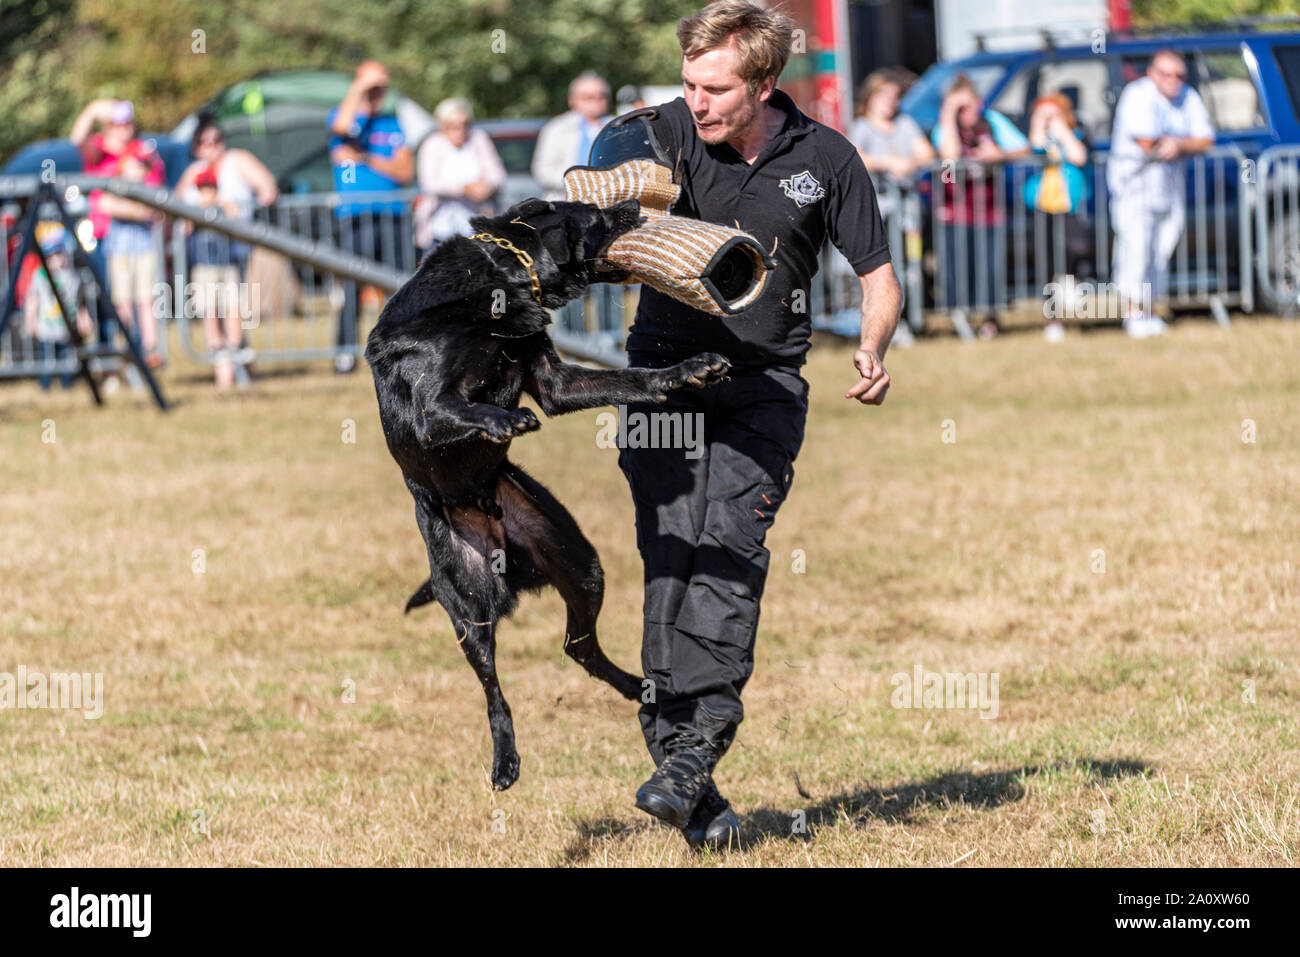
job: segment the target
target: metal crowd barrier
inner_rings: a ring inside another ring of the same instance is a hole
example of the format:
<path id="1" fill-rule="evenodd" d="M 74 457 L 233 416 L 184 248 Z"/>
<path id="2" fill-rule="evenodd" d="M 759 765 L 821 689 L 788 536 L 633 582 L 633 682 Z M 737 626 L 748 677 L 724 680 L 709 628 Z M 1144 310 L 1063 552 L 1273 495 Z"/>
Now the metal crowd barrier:
<path id="1" fill-rule="evenodd" d="M 249 292 L 247 302 L 240 300 L 246 318 L 245 348 L 249 357 L 263 363 L 360 357 L 384 295 L 396 290 L 391 282 L 359 282 L 299 256 L 295 261 L 259 245 L 222 252 L 222 237 L 208 238 L 204 258 L 238 261 Z M 378 193 L 284 194 L 273 206 L 255 209 L 254 223 L 291 234 L 385 268 L 403 279 L 411 274 L 424 251 L 416 248 L 412 209 L 419 192 L 406 190 Z M 561 350 L 577 358 L 608 365 L 623 365 L 622 338 L 623 288 L 597 287 L 608 290 L 592 312 L 597 326 L 594 330 L 584 313 L 586 302 L 578 301 L 557 312 L 553 339 Z M 186 268 L 204 232 L 198 230 L 192 239 L 173 233 L 173 261 L 178 275 L 188 275 Z M 212 362 L 215 353 L 195 338 L 199 330 L 191 323 L 181 341 L 194 360 Z"/>
<path id="2" fill-rule="evenodd" d="M 1255 192 L 1255 231 L 1258 254 L 1256 262 L 1260 296 L 1268 310 L 1293 318 L 1300 306 L 1300 146 L 1279 146 L 1266 149 L 1258 159 L 1256 173 L 1249 185 Z"/>
<path id="3" fill-rule="evenodd" d="M 65 329 L 53 333 L 30 325 L 24 302 L 11 317 L 4 335 L 0 337 L 0 378 L 39 378 L 44 386 L 57 379 L 67 383 L 79 368 Z M 4 298 L 16 248 L 18 234 L 27 206 L 38 189 L 36 176 L 0 178 L 0 302 Z M 76 277 L 78 309 L 86 314 L 88 331 L 82 334 L 91 345 L 91 352 L 110 352 L 115 332 L 107 315 L 101 315 L 94 273 L 88 269 L 74 267 L 69 260 L 69 271 Z M 150 310 L 149 316 L 132 316 L 130 323 L 138 340 L 142 335 L 139 321 L 156 321 L 156 337 L 152 351 L 166 362 L 168 345 L 165 323 Z M 61 197 L 72 214 L 83 217 L 87 212 L 86 192 L 73 182 L 68 184 Z M 155 224 L 151 229 L 151 260 L 156 269 L 155 282 L 164 281 L 163 231 Z M 107 273 L 108 262 L 102 240 L 97 240 L 88 231 L 81 242 Z M 116 373 L 124 367 L 117 354 L 93 357 L 91 367 L 98 372 Z M 62 224 L 58 211 L 51 202 L 39 211 L 38 230 Z M 134 378 L 134 369 L 127 369 L 128 379 Z M 29 290 L 34 274 L 26 277 Z M 79 239 L 67 236 L 69 243 Z"/>
<path id="4" fill-rule="evenodd" d="M 923 210 L 920 196 L 912 186 L 888 178 L 877 187 L 877 198 L 891 253 L 891 260 L 903 294 L 903 319 L 914 332 L 921 333 L 924 323 L 924 283 L 922 253 Z M 826 329 L 852 338 L 857 336 L 860 326 L 862 294 L 858 278 L 847 259 L 829 241 L 821 252 L 819 273 L 814 279 L 810 297 L 810 307 L 814 329 Z"/>
<path id="5" fill-rule="evenodd" d="M 86 215 L 85 194 L 97 188 L 140 202 L 162 215 L 153 232 L 158 266 L 151 312 L 158 325 L 158 351 L 165 360 L 167 322 L 177 326 L 184 349 L 194 361 L 212 363 L 227 357 L 241 374 L 247 363 L 356 358 L 362 353 L 369 328 L 378 311 L 380 295 L 394 292 L 415 267 L 409 202 L 415 193 L 288 196 L 247 220 L 227 217 L 217 209 L 182 202 L 168 190 L 120 180 L 75 176 L 58 178 L 58 186 L 75 216 Z M 0 377 L 60 375 L 77 368 L 76 359 L 44 346 L 18 315 L 0 343 Z M 35 176 L 0 178 L 0 246 L 6 267 L 10 264 L 10 236 L 38 184 Z M 559 349 L 578 359 L 614 366 L 627 362 L 620 349 L 562 324 L 551 336 Z M 221 323 L 203 320 L 230 307 L 238 311 L 240 347 L 234 350 L 209 340 Z M 355 314 L 351 322 L 340 321 L 348 296 L 354 296 Z M 103 253 L 88 235 L 82 241 L 95 256 Z"/>
<path id="6" fill-rule="evenodd" d="M 178 297 L 171 312 L 182 332 L 180 340 L 191 360 L 211 363 L 220 355 L 209 340 L 212 324 L 189 322 L 213 283 L 223 276 L 235 279 L 245 358 L 263 363 L 350 359 L 354 364 L 361 356 L 370 327 L 377 316 L 382 294 L 391 293 L 414 269 L 417 260 L 411 213 L 415 190 L 377 193 L 284 194 L 273 206 L 252 209 L 248 225 L 291 235 L 347 258 L 384 267 L 388 276 L 361 282 L 338 271 L 337 264 L 316 262 L 309 256 L 293 256 L 262 244 L 196 226 L 172 229 L 171 260 L 176 289 L 186 288 L 187 296 Z"/>
<path id="7" fill-rule="evenodd" d="M 158 272 L 158 352 L 166 357 L 168 321 L 179 327 L 181 344 L 192 360 L 211 363 L 224 353 L 214 347 L 201 315 L 211 311 L 212 286 L 223 277 L 234 279 L 243 340 L 237 363 L 359 358 L 382 296 L 395 290 L 416 265 L 411 190 L 377 194 L 289 194 L 244 221 L 180 202 L 168 191 L 122 181 L 69 177 L 58 181 L 73 214 L 84 216 L 86 191 L 99 187 L 148 204 L 163 216 L 153 231 Z M 935 164 L 916 185 L 885 180 L 878 193 L 894 265 L 904 292 L 906 322 L 920 332 L 926 307 L 948 316 L 963 337 L 971 336 L 969 316 L 1032 302 L 1042 305 L 1052 283 L 1070 276 L 1103 292 L 1112 281 L 1112 214 L 1105 174 L 1108 154 L 1093 152 L 1088 168 L 1092 197 L 1076 215 L 1047 215 L 1025 203 L 1025 184 L 1043 165 L 1035 158 L 993 165 L 964 161 Z M 1291 312 L 1300 306 L 1300 147 L 1274 147 L 1253 162 L 1233 148 L 1220 148 L 1183 161 L 1189 186 L 1185 222 L 1170 265 L 1169 304 L 1181 308 L 1207 307 L 1226 325 L 1229 306 L 1253 311 L 1255 280 L 1266 306 Z M 624 365 L 623 342 L 637 288 L 597 283 L 584 298 L 556 312 L 553 336 L 559 348 L 579 358 L 609 365 Z M 808 304 L 815 326 L 856 334 L 862 292 L 844 258 L 828 244 Z M 66 374 L 76 369 L 76 359 L 40 341 L 18 315 L 0 342 L 0 377 Z M 10 266 L 10 236 L 36 186 L 36 177 L 0 178 L 0 265 Z M 1097 295 L 1093 309 L 1113 307 L 1113 297 Z M 350 300 L 355 308 L 355 321 L 340 321 Z M 91 296 L 92 328 L 101 328 Z"/>
<path id="8" fill-rule="evenodd" d="M 1091 296 L 1084 318 L 1120 318 L 1119 297 L 1114 289 L 1112 264 L 1113 222 L 1106 172 L 1109 153 L 1093 152 L 1087 170 L 1092 195 L 1073 213 L 1050 215 L 1028 205 L 1025 188 L 1031 177 L 1045 169 L 1039 156 L 995 165 L 966 160 L 935 163 L 928 171 L 930 236 L 935 311 L 947 314 L 963 339 L 973 337 L 968 319 L 975 313 L 992 314 L 1029 302 L 1043 303 L 1059 289 L 1070 286 Z M 1209 308 L 1221 324 L 1228 324 L 1228 307 L 1254 310 L 1250 263 L 1253 256 L 1251 162 L 1238 150 L 1228 146 L 1182 160 L 1189 196 L 1184 198 L 1186 220 L 1171 259 L 1167 303 L 1176 308 Z"/>

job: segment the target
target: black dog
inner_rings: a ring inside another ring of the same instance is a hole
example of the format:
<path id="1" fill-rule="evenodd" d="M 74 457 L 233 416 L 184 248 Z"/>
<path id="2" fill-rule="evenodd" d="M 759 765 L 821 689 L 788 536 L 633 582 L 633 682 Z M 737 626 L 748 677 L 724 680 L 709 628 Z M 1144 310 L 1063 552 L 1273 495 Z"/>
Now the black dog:
<path id="1" fill-rule="evenodd" d="M 407 611 L 436 599 L 448 612 L 458 638 L 485 691 L 494 749 L 492 784 L 505 790 L 518 778 L 519 766 L 510 711 L 499 687 L 494 664 L 496 623 L 515 609 L 519 592 L 554 585 L 567 603 L 565 653 L 630 700 L 640 697 L 641 680 L 615 666 L 597 645 L 596 622 L 603 598 L 603 574 L 596 552 L 563 506 L 541 485 L 505 458 L 510 440 L 540 427 L 532 410 L 517 408 L 525 391 L 550 415 L 621 403 L 663 401 L 669 390 L 718 382 L 731 366 L 722 356 L 706 353 L 666 369 L 592 370 L 561 362 L 545 330 L 551 310 L 579 296 L 593 279 L 593 264 L 608 243 L 638 222 L 640 206 L 633 200 L 607 210 L 584 204 L 526 200 L 499 217 L 474 219 L 475 238 L 455 237 L 430 254 L 384 308 L 366 346 L 366 357 L 373 372 L 387 444 L 414 498 L 417 521 L 427 547 L 430 577 L 408 600 Z"/>

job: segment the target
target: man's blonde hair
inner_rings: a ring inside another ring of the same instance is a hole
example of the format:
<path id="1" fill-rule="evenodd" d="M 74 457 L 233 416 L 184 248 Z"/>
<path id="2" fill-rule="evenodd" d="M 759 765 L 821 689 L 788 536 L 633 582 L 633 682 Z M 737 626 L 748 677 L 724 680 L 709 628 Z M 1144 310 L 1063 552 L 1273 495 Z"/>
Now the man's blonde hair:
<path id="1" fill-rule="evenodd" d="M 733 37 L 739 57 L 738 75 L 746 82 L 751 94 L 756 93 L 764 80 L 770 77 L 775 81 L 785 67 L 791 52 L 793 25 L 791 18 L 776 10 L 766 10 L 746 0 L 718 0 L 705 7 L 694 16 L 678 21 L 676 33 L 684 56 L 692 57 L 727 45 Z"/>

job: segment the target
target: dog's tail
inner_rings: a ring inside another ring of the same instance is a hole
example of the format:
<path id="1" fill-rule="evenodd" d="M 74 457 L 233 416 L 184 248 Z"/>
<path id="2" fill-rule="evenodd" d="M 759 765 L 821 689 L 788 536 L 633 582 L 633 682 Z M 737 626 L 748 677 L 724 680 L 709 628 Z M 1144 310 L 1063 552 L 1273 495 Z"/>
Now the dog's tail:
<path id="1" fill-rule="evenodd" d="M 404 613 L 409 613 L 412 609 L 420 607 L 433 601 L 434 597 L 431 580 L 426 579 L 409 598 L 405 606 Z"/>

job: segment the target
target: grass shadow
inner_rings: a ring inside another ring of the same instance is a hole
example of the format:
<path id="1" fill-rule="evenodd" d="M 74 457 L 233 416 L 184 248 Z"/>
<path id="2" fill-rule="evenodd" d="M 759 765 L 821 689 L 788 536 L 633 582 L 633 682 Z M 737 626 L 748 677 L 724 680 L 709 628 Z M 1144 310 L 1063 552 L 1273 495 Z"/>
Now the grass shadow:
<path id="1" fill-rule="evenodd" d="M 877 819 L 889 824 L 914 824 L 918 813 L 929 808 L 945 808 L 960 804 L 977 808 L 993 808 L 1023 799 L 1025 793 L 1024 780 L 1046 773 L 1081 771 L 1089 782 L 1147 775 L 1153 768 L 1143 762 L 1119 759 L 1102 760 L 1085 758 L 1070 761 L 983 772 L 955 772 L 889 788 L 863 788 L 834 795 L 809 806 L 787 810 L 764 806 L 741 816 L 742 837 L 740 852 L 770 839 L 811 841 L 821 827 L 832 826 L 846 817 L 857 828 Z M 595 842 L 613 836 L 621 839 L 659 825 L 649 819 L 635 825 L 609 816 L 575 822 L 578 834 L 565 848 L 561 860 L 568 864 L 582 863 L 591 856 Z M 795 811 L 803 811 L 802 830 L 794 830 Z"/>
<path id="2" fill-rule="evenodd" d="M 632 823 L 612 817 L 602 817 L 591 820 L 576 820 L 577 836 L 565 846 L 561 856 L 562 864 L 576 864 L 584 862 L 590 857 L 596 842 L 611 836 L 622 838 L 647 831 L 650 827 L 662 826 L 648 819 L 644 822 Z"/>
<path id="3" fill-rule="evenodd" d="M 1146 775 L 1152 768 L 1143 762 L 1118 759 L 1104 760 L 1082 758 L 1071 761 L 984 772 L 954 772 L 890 788 L 864 788 L 835 795 L 809 806 L 788 811 L 770 807 L 760 808 L 742 816 L 742 851 L 769 838 L 810 841 L 821 827 L 830 826 L 847 817 L 856 828 L 876 819 L 891 824 L 914 824 L 918 813 L 929 808 L 945 808 L 959 804 L 977 808 L 993 808 L 1023 799 L 1025 793 L 1024 780 L 1048 772 L 1082 771 L 1087 779 L 1098 781 Z M 794 830 L 795 813 L 803 810 L 803 831 Z"/>

